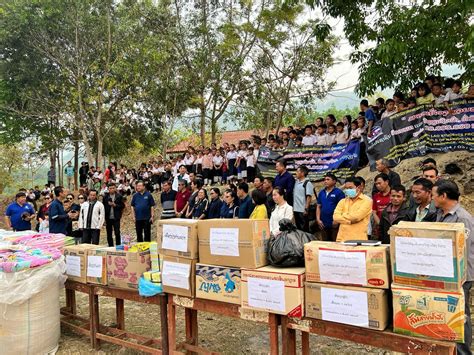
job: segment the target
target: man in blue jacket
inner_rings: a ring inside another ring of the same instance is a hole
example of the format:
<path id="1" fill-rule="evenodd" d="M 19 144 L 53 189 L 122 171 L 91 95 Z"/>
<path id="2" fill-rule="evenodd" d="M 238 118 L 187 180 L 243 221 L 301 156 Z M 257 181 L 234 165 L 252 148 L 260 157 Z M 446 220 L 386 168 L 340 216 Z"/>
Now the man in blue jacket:
<path id="1" fill-rule="evenodd" d="M 132 198 L 131 205 L 136 228 L 137 240 L 139 242 L 151 242 L 151 225 L 153 221 L 154 217 L 154 210 L 155 202 L 151 193 L 145 189 L 144 181 L 138 181 L 136 184 L 136 192 Z"/>
<path id="2" fill-rule="evenodd" d="M 286 170 L 286 164 L 284 160 L 278 160 L 276 164 L 276 170 L 278 173 L 275 178 L 273 186 L 283 188 L 285 192 L 286 201 L 291 205 L 293 205 L 293 191 L 295 183 L 295 179 L 291 173 Z"/>
<path id="3" fill-rule="evenodd" d="M 244 219 L 248 219 L 252 213 L 255 207 L 249 194 L 248 195 L 249 188 L 248 184 L 244 182 L 243 182 L 238 185 L 237 190 L 237 195 L 239 198 L 239 218 Z"/>
<path id="4" fill-rule="evenodd" d="M 67 235 L 67 226 L 70 218 L 69 214 L 65 212 L 63 205 L 63 201 L 67 194 L 65 190 L 62 186 L 56 186 L 54 189 L 55 198 L 49 207 L 48 211 L 49 213 L 49 233 L 59 233 Z"/>

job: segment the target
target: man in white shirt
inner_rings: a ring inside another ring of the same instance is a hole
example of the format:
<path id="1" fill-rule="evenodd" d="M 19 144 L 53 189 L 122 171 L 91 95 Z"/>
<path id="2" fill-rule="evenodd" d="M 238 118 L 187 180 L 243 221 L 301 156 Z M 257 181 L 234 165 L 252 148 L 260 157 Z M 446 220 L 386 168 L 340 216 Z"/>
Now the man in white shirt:
<path id="1" fill-rule="evenodd" d="M 179 174 L 174 177 L 172 185 L 172 189 L 175 191 L 178 191 L 178 184 L 180 180 L 186 180 L 189 185 L 190 181 L 190 178 L 187 172 L 185 165 L 181 165 L 179 168 Z"/>
<path id="2" fill-rule="evenodd" d="M 105 221 L 105 210 L 104 206 L 101 202 L 97 200 L 97 195 L 98 195 L 96 190 L 90 190 L 88 197 L 88 201 L 83 203 L 81 207 L 78 223 L 80 231 L 82 229 L 82 243 L 85 243 L 98 245 L 100 240 L 100 231 Z"/>

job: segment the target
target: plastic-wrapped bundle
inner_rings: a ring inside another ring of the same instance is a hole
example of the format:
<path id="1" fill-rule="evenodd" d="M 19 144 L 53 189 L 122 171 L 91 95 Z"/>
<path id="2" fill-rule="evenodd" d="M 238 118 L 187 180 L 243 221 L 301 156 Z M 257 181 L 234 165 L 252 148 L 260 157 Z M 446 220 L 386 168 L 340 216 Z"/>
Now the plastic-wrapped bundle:
<path id="1" fill-rule="evenodd" d="M 20 354 L 45 354 L 57 351 L 60 334 L 60 309 L 59 300 L 60 290 L 65 280 L 65 268 L 64 257 L 60 258 L 38 267 L 25 269 L 15 272 L 0 272 L 0 351 L 1 355 Z"/>

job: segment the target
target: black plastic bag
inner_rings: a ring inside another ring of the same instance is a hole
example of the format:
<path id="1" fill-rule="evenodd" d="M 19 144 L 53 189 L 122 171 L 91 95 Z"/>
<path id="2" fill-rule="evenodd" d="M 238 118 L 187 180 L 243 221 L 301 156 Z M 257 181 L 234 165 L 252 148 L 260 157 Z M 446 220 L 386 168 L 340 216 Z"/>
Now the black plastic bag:
<path id="1" fill-rule="evenodd" d="M 268 260 L 271 265 L 278 267 L 289 267 L 304 266 L 304 244 L 309 242 L 315 240 L 315 236 L 309 233 L 297 229 L 295 225 L 288 219 L 282 219 L 279 223 L 281 233 L 277 236 L 273 236 L 269 239 L 267 253 Z"/>

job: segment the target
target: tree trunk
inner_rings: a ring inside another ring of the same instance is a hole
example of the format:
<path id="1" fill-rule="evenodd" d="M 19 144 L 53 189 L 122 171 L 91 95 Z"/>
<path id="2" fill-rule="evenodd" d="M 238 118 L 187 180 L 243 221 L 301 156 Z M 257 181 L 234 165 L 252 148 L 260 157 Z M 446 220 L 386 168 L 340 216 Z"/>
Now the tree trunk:
<path id="1" fill-rule="evenodd" d="M 206 129 L 205 125 L 206 121 L 206 113 L 204 99 L 204 95 L 201 95 L 200 99 L 200 133 L 201 145 L 205 146 L 206 144 L 205 139 Z"/>
<path id="2" fill-rule="evenodd" d="M 97 160 L 96 165 L 97 167 L 101 166 L 101 168 L 103 168 L 105 167 L 102 167 L 103 163 L 103 144 L 100 128 L 96 130 L 97 147 L 96 148 L 97 153 L 96 158 Z"/>
<path id="3" fill-rule="evenodd" d="M 213 118 L 211 122 L 211 141 L 212 143 L 216 143 L 217 125 L 217 120 Z"/>
<path id="4" fill-rule="evenodd" d="M 79 144 L 77 134 L 77 130 L 74 134 L 74 181 L 74 185 L 78 191 L 79 188 L 78 180 L 79 160 Z"/>
<path id="5" fill-rule="evenodd" d="M 56 151 L 57 165 L 57 169 L 56 184 L 59 186 L 63 186 L 62 183 L 62 171 L 61 158 L 59 152 L 59 147 L 57 153 Z"/>

